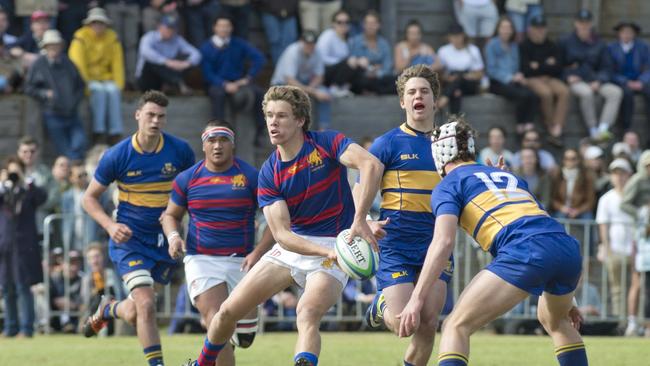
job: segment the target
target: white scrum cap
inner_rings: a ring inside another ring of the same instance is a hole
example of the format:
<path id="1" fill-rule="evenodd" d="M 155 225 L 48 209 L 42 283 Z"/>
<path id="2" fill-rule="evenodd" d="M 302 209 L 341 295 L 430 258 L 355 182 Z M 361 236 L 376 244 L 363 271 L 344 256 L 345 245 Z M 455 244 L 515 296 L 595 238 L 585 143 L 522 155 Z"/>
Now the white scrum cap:
<path id="1" fill-rule="evenodd" d="M 458 157 L 459 152 L 456 127 L 458 123 L 456 120 L 445 124 L 434 130 L 431 138 L 432 140 L 432 154 L 438 172 L 443 178 L 445 175 L 444 170 L 444 166 Z M 468 152 L 474 154 L 475 150 L 474 137 L 470 136 L 467 143 L 468 147 Z"/>

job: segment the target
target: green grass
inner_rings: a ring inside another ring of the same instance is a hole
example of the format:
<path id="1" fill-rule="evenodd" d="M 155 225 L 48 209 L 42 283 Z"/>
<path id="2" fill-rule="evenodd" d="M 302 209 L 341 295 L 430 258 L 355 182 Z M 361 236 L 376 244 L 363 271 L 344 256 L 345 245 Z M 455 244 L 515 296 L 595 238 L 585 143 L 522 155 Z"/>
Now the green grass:
<path id="1" fill-rule="evenodd" d="M 0 366 L 18 365 L 85 366 L 146 365 L 136 337 L 128 337 L 84 339 L 80 336 L 38 336 L 33 339 L 0 339 Z M 408 340 L 397 338 L 388 333 L 323 333 L 323 349 L 319 364 L 325 366 L 334 365 L 355 366 L 376 365 L 399 366 Z M 539 336 L 500 336 L 482 333 L 472 337 L 472 352 L 470 360 L 472 365 L 489 366 L 525 365 L 529 366 L 557 364 L 553 355 L 550 338 Z M 638 338 L 588 337 L 586 343 L 591 366 L 647 365 L 650 357 L 650 340 Z M 279 365 L 286 366 L 291 364 L 296 333 L 267 333 L 257 337 L 251 349 L 237 351 L 237 366 Z M 195 358 L 201 348 L 203 336 L 199 335 L 163 336 L 163 350 L 167 366 L 177 366 L 189 358 Z"/>

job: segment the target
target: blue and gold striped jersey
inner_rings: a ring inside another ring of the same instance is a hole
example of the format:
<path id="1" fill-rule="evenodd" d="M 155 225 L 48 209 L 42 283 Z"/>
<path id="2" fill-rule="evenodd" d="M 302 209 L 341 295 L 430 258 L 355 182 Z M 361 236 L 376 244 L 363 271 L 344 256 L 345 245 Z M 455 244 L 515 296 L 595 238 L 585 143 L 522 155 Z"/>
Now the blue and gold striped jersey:
<path id="1" fill-rule="evenodd" d="M 390 217 L 390 223 L 385 228 L 387 235 L 379 242 L 382 247 L 386 246 L 401 249 L 416 249 L 430 244 L 432 238 L 434 221 L 431 208 L 431 192 L 440 180 L 432 157 L 430 137 L 426 134 L 410 129 L 405 123 L 400 126 L 389 131 L 376 139 L 370 148 L 370 152 L 374 155 L 383 163 L 385 168 L 381 184 L 382 201 L 380 214 L 382 220 Z"/>
<path id="2" fill-rule="evenodd" d="M 431 199 L 434 216 L 449 214 L 459 217 L 460 226 L 477 241 L 481 248 L 495 256 L 500 247 L 515 239 L 524 239 L 530 236 L 542 233 L 565 232 L 564 228 L 545 211 L 529 190 L 525 181 L 508 172 L 492 167 L 480 165 L 475 162 L 462 163 L 448 174 L 434 190 Z"/>
<path id="3" fill-rule="evenodd" d="M 187 142 L 167 134 L 163 133 L 159 143 L 154 152 L 148 153 L 141 149 L 135 135 L 122 141 L 108 150 L 101 159 L 95 173 L 94 177 L 100 184 L 107 186 L 116 180 L 119 192 L 117 215 L 117 221 L 126 225 L 135 233 L 148 234 L 156 234 L 162 231 L 159 219 L 162 212 L 167 206 L 174 178 L 181 172 L 191 167 L 194 163 L 194 154 Z"/>

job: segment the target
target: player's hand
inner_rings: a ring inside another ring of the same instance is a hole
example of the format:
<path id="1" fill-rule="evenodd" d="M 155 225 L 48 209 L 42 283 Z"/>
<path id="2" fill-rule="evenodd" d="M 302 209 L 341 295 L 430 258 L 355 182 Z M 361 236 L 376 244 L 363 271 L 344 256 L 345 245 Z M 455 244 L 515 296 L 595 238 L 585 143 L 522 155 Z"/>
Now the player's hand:
<path id="1" fill-rule="evenodd" d="M 407 304 L 400 314 L 399 313 L 395 318 L 400 319 L 400 323 L 398 333 L 398 337 L 408 337 L 412 335 L 418 328 L 420 324 L 420 314 L 422 307 L 422 303 L 416 300 L 411 299 Z"/>
<path id="2" fill-rule="evenodd" d="M 492 162 L 490 158 L 486 158 L 485 162 L 486 166 L 495 167 L 502 170 L 507 171 L 509 171 L 509 169 L 505 162 L 503 155 L 500 155 L 496 163 L 496 164 Z"/>
<path id="3" fill-rule="evenodd" d="M 581 325 L 584 321 L 584 319 L 580 311 L 576 306 L 572 306 L 572 307 L 569 311 L 569 317 L 572 325 L 576 330 L 580 330 Z"/>
<path id="4" fill-rule="evenodd" d="M 382 221 L 368 220 L 368 224 L 371 229 L 373 234 L 377 240 L 379 240 L 386 236 L 386 231 L 382 228 L 390 222 L 390 218 L 388 218 Z"/>
<path id="5" fill-rule="evenodd" d="M 364 217 L 364 219 L 354 220 L 350 229 L 350 235 L 348 243 L 351 243 L 353 239 L 358 236 L 370 243 L 374 250 L 378 253 L 378 245 L 377 240 L 373 234 L 373 232 L 367 222 Z"/>
<path id="6" fill-rule="evenodd" d="M 132 236 L 132 232 L 130 228 L 125 224 L 113 222 L 107 229 L 107 231 L 110 237 L 116 244 L 120 244 L 125 242 L 129 240 Z"/>
<path id="7" fill-rule="evenodd" d="M 240 271 L 244 272 L 248 272 L 259 260 L 261 258 L 261 254 L 254 250 L 252 252 L 245 257 L 243 261 L 241 266 Z"/>
<path id="8" fill-rule="evenodd" d="M 324 257 L 333 261 L 335 262 L 333 263 L 337 263 L 337 258 L 336 251 L 333 249 L 329 249 Z"/>
<path id="9" fill-rule="evenodd" d="M 186 250 L 186 246 L 185 242 L 180 236 L 176 235 L 169 243 L 169 246 L 168 251 L 170 256 L 174 259 L 178 259 L 182 258 Z"/>

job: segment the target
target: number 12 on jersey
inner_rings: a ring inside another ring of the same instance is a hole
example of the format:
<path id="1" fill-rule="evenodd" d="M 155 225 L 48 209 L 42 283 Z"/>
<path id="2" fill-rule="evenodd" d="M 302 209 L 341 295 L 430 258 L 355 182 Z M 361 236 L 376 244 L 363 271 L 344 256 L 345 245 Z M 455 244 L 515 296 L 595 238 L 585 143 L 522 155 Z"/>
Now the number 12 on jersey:
<path id="1" fill-rule="evenodd" d="M 520 199 L 531 198 L 530 195 L 518 189 L 518 178 L 507 172 L 500 172 L 492 172 L 489 176 L 483 172 L 477 172 L 473 174 L 483 182 L 486 186 L 495 196 L 498 200 L 513 199 Z M 505 189 L 497 187 L 496 183 L 503 183 L 505 178 L 507 182 Z"/>

